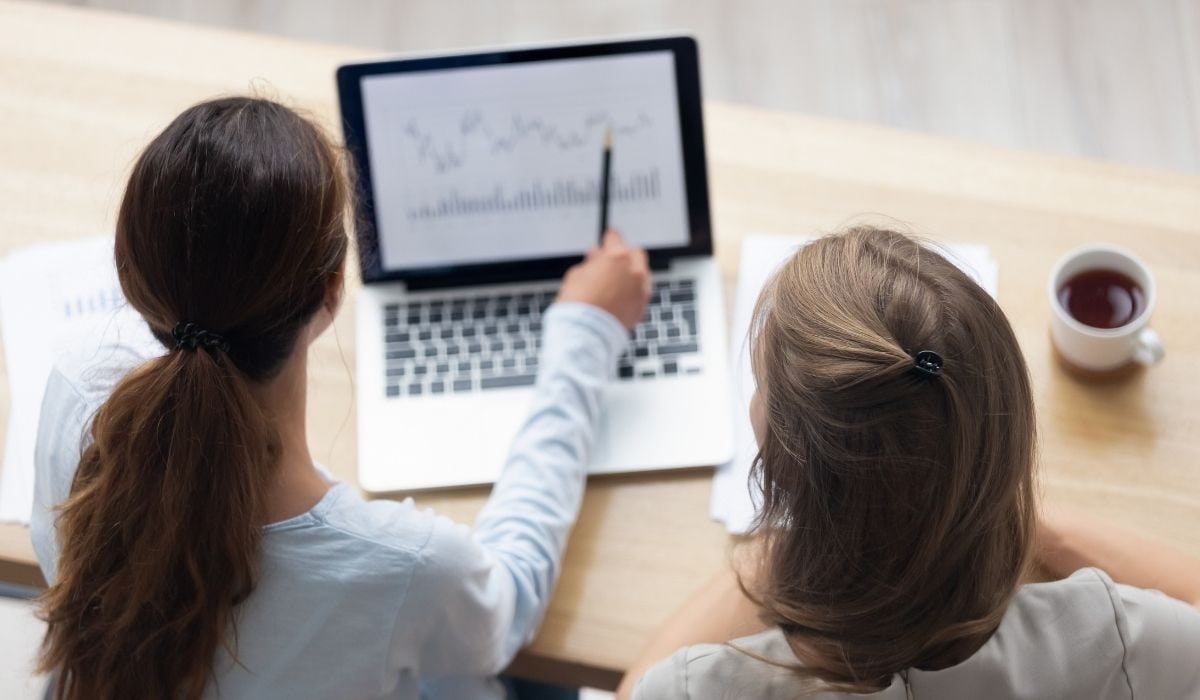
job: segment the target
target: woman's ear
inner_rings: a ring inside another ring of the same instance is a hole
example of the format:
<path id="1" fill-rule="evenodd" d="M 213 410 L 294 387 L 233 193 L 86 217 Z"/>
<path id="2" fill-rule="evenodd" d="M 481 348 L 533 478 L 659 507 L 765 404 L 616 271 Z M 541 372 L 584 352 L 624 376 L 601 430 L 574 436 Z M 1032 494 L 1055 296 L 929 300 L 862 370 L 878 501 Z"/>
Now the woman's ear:
<path id="1" fill-rule="evenodd" d="M 755 391 L 750 403 L 749 412 L 752 429 L 758 445 L 762 446 L 766 433 L 766 414 L 761 389 Z"/>
<path id="2" fill-rule="evenodd" d="M 323 306 L 331 318 L 335 317 L 340 309 L 345 296 L 345 262 L 343 261 L 342 265 L 336 273 L 331 276 L 327 284 Z"/>

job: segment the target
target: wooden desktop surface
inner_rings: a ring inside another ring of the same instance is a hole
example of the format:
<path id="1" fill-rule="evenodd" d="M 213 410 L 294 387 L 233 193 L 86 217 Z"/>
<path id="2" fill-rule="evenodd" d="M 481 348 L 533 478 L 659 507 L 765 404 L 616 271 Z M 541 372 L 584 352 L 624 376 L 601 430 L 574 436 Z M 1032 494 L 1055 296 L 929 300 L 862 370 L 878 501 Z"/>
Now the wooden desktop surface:
<path id="1" fill-rule="evenodd" d="M 986 243 L 1000 263 L 999 300 L 1014 324 L 1034 376 L 1040 424 L 1042 489 L 1048 498 L 1071 503 L 1200 556 L 1200 207 L 1200 178 L 1000 149 L 903 132 L 708 102 L 705 115 L 717 255 L 731 291 L 743 235 L 756 233 L 805 234 L 832 230 L 862 215 L 885 215 L 938 240 Z M 34 243 L 111 233 L 125 177 L 138 150 L 185 106 L 215 95 L 252 92 L 304 109 L 337 134 L 334 66 L 373 55 L 360 49 L 313 44 L 75 8 L 0 2 L 0 254 Z M 664 617 L 724 561 L 732 538 L 708 518 L 709 472 L 592 478 L 567 554 L 561 581 L 541 632 L 516 663 L 522 674 L 611 686 Z M 1069 378 L 1054 363 L 1049 345 L 1046 279 L 1055 259 L 1071 248 L 1100 240 L 1133 249 L 1155 272 L 1161 289 L 1153 323 L 1167 345 L 1166 361 L 1122 384 L 1088 385 Z M 309 411 L 313 455 L 346 481 L 355 482 L 354 359 L 354 300 L 313 350 Z M 4 524 L 0 529 L 0 580 L 40 583 L 26 528 Z M 416 495 L 418 503 L 468 523 L 486 498 L 486 489 Z M 0 377 L 0 424 L 7 424 L 7 380 Z"/>

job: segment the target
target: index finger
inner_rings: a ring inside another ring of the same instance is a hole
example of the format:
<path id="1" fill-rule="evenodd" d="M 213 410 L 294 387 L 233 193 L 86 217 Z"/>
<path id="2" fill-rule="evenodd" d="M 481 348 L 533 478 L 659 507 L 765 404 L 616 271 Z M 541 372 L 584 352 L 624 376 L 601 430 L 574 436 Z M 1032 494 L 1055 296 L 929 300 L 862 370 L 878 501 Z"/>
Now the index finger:
<path id="1" fill-rule="evenodd" d="M 603 248 L 607 250 L 620 251 L 627 247 L 623 238 L 617 230 L 609 228 L 605 233 L 603 240 Z"/>

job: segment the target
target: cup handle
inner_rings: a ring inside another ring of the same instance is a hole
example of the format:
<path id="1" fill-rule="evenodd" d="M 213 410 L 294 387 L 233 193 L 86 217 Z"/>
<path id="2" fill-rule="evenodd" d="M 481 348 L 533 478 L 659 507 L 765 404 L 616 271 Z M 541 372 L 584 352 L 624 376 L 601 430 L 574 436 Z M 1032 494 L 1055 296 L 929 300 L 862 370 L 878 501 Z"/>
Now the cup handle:
<path id="1" fill-rule="evenodd" d="M 1161 361 L 1165 355 L 1165 349 L 1160 337 L 1153 329 L 1145 328 L 1136 335 L 1134 350 L 1134 359 L 1142 365 L 1149 366 Z"/>

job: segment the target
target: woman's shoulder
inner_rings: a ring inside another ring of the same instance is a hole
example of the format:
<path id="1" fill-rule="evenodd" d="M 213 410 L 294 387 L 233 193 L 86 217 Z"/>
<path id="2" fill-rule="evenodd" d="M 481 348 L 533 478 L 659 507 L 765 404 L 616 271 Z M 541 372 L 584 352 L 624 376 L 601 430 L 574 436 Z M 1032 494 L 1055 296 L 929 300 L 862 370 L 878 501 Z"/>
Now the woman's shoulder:
<path id="1" fill-rule="evenodd" d="M 811 683 L 793 672 L 798 663 L 780 628 L 773 628 L 755 635 L 735 640 L 725 644 L 704 644 L 686 647 L 649 670 L 634 690 L 634 700 L 704 700 L 734 697 L 791 700 L 812 692 Z"/>
<path id="2" fill-rule="evenodd" d="M 1117 583 L 1105 572 L 1096 568 L 1084 568 L 1062 581 L 1025 586 L 1017 598 L 1017 606 L 1057 611 L 1050 633 L 1062 638 L 1085 630 L 1085 636 L 1115 639 L 1114 651 L 1120 655 L 1119 667 L 1134 694 L 1149 697 L 1200 697 L 1200 665 L 1195 664 L 1200 648 L 1200 609 L 1158 591 Z"/>
<path id="3" fill-rule="evenodd" d="M 957 666 L 934 671 L 911 670 L 912 686 L 936 697 L 1039 697 L 1102 698 L 1113 688 L 1145 697 L 1200 697 L 1200 670 L 1195 663 L 1196 650 L 1200 648 L 1200 610 L 1158 592 L 1117 584 L 1103 571 L 1088 567 L 1063 580 L 1022 586 L 1015 594 L 997 632 L 977 653 Z M 760 698 L 843 697 L 835 693 L 821 693 L 791 670 L 799 663 L 778 628 L 729 643 L 689 646 L 651 669 L 636 688 L 635 699 L 703 700 L 735 696 Z M 895 682 L 871 698 L 903 697 L 903 684 Z"/>
<path id="4" fill-rule="evenodd" d="M 56 358 L 51 368 L 43 401 L 43 412 L 57 400 L 64 404 L 82 404 L 94 410 L 105 401 L 122 378 L 135 368 L 160 354 L 153 348 L 144 344 L 106 342 L 94 347 L 71 349 Z"/>
<path id="5" fill-rule="evenodd" d="M 453 522 L 429 509 L 419 508 L 411 498 L 400 500 L 366 500 L 349 484 L 338 481 L 314 508 L 299 516 L 267 527 L 267 540 L 272 550 L 287 551 L 298 548 L 310 552 L 315 549 L 325 549 L 330 559 L 338 561 L 343 570 L 354 571 L 360 562 L 365 576 L 420 578 L 436 576 L 448 566 L 468 564 L 475 544 L 468 527 Z"/>

